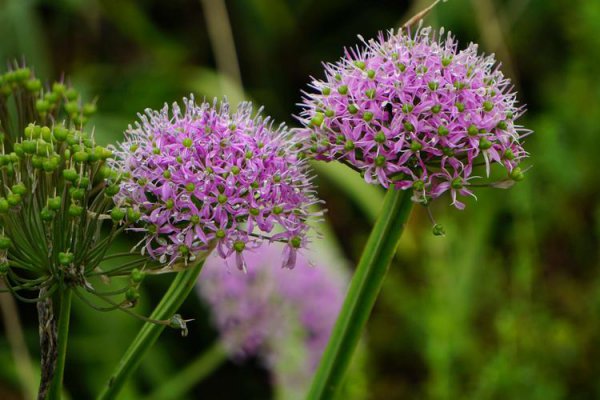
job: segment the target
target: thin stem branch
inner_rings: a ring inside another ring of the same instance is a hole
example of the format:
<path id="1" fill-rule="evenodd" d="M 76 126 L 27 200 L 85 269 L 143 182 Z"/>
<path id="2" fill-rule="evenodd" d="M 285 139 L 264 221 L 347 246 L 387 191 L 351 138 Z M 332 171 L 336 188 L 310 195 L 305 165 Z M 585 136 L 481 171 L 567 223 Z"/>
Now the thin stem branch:
<path id="1" fill-rule="evenodd" d="M 343 378 L 378 295 L 384 280 L 389 265 L 392 259 L 412 207 L 411 192 L 389 189 L 385 197 L 383 206 L 379 217 L 370 235 L 349 287 L 345 300 L 326 349 L 320 363 L 307 398 L 314 400 L 321 400 L 334 398 L 336 392 L 341 385 Z"/>
<path id="2" fill-rule="evenodd" d="M 98 397 L 99 400 L 103 400 L 114 399 L 122 387 L 128 377 L 135 371 L 145 354 L 152 346 L 156 341 L 166 326 L 148 322 L 146 322 L 127 350 L 107 383 Z M 149 319 L 156 320 L 164 320 L 172 318 L 174 314 L 183 303 L 195 285 L 200 272 L 204 263 L 204 258 L 192 265 L 186 270 L 177 274 L 164 296 L 151 315 Z"/>

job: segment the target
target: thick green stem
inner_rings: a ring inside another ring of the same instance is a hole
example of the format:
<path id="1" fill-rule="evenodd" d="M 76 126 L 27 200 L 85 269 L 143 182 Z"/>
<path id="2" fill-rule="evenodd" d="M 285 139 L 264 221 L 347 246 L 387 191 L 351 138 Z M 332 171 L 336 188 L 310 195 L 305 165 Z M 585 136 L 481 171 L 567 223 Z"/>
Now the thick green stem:
<path id="1" fill-rule="evenodd" d="M 61 400 L 62 388 L 66 358 L 70 319 L 72 295 L 72 289 L 66 287 L 61 291 L 60 302 L 60 308 L 57 327 L 57 356 L 54 376 L 48 394 L 48 400 Z"/>
<path id="2" fill-rule="evenodd" d="M 100 394 L 98 398 L 100 400 L 115 399 L 126 380 L 133 372 L 139 364 L 146 351 L 150 349 L 165 328 L 165 325 L 150 322 L 146 322 L 120 361 L 116 369 Z M 187 270 L 177 273 L 167 292 L 155 309 L 150 317 L 151 320 L 167 320 L 171 318 L 180 307 L 194 287 L 205 260 L 202 260 L 189 267 Z"/>
<path id="3" fill-rule="evenodd" d="M 149 396 L 145 400 L 174 400 L 182 398 L 195 386 L 219 367 L 227 358 L 227 353 L 220 343 L 216 343 L 210 348 L 204 352 L 196 359 L 162 385 Z"/>
<path id="4" fill-rule="evenodd" d="M 390 189 L 386 195 L 381 212 L 370 235 L 350 285 L 343 305 L 326 349 L 312 383 L 308 399 L 313 400 L 319 400 L 332 399 L 342 383 L 343 379 L 361 335 L 376 300 L 412 207 L 411 193 Z"/>

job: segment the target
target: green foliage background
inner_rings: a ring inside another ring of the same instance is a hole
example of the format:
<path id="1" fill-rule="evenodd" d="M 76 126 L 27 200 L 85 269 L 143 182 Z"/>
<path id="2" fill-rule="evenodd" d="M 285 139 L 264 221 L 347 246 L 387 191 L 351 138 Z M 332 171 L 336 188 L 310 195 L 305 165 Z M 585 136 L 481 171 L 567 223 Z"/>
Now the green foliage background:
<path id="1" fill-rule="evenodd" d="M 448 198 L 437 202 L 433 211 L 448 233 L 445 238 L 433 237 L 424 210 L 415 209 L 367 331 L 365 379 L 355 379 L 350 397 L 374 399 L 600 399 L 600 168 L 598 153 L 600 149 L 600 3 L 596 0 L 451 0 L 438 6 L 425 22 L 436 27 L 444 26 L 456 34 L 463 46 L 470 41 L 480 42 L 482 51 L 495 52 L 519 90 L 519 100 L 529 106 L 522 123 L 536 132 L 525 143 L 532 156 L 527 179 L 508 191 L 482 189 L 463 213 L 450 208 Z M 190 0 L 1 0 L 0 5 L 0 59 L 25 58 L 41 78 L 54 79 L 64 74 L 90 98 L 98 96 L 98 115 L 91 122 L 101 143 L 115 142 L 140 111 L 180 99 L 192 91 L 198 97 L 229 96 L 234 102 L 243 97 L 264 105 L 268 114 L 293 126 L 301 91 L 311 75 L 322 76 L 320 61 L 335 61 L 344 47 L 358 44 L 357 33 L 367 37 L 400 24 L 428 2 L 335 0 L 231 0 L 227 2 L 244 88 L 217 70 L 202 3 Z M 91 398 L 100 388 L 140 324 L 128 316 L 116 313 L 100 314 L 76 302 L 65 382 L 72 399 Z M 368 186 L 347 169 L 317 164 L 321 196 L 327 201 L 328 221 L 349 260 L 357 261 L 383 194 Z M 176 332 L 167 330 L 121 398 L 134 400 L 166 380 L 216 339 L 199 300 L 190 298 L 181 314 L 195 318 L 189 338 L 180 338 Z M 197 386 L 189 398 L 266 399 L 272 396 L 268 373 L 253 360 L 241 365 L 229 362 Z M 3 325 L 0 338 L 0 399 L 23 397 Z M 35 307 L 18 305 L 34 365 L 38 349 Z M 148 313 L 167 285 L 153 277 L 147 284 L 140 310 Z"/>

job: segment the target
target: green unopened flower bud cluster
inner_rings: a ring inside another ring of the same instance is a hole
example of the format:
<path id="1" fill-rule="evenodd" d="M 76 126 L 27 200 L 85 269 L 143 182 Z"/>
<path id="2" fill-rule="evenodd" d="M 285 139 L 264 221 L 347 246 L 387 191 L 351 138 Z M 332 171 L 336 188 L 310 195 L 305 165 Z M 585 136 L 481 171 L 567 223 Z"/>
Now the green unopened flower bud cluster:
<path id="1" fill-rule="evenodd" d="M 141 214 L 135 209 L 114 207 L 113 197 L 119 190 L 120 173 L 106 163 L 113 155 L 111 151 L 95 142 L 94 137 L 83 125 L 88 117 L 95 112 L 95 105 L 81 102 L 78 91 L 61 82 L 43 86 L 34 76 L 29 68 L 17 66 L 0 77 L 0 108 L 6 112 L 0 112 L 0 271 L 8 287 L 18 298 L 23 288 L 34 292 L 43 288 L 49 293 L 65 284 L 91 291 L 90 278 L 98 275 L 99 267 L 116 235 L 130 222 L 136 222 Z M 118 269 L 121 276 L 137 266 L 134 261 L 128 269 Z M 128 299 L 135 297 L 130 292 Z M 132 288 L 137 289 L 138 282 Z"/>

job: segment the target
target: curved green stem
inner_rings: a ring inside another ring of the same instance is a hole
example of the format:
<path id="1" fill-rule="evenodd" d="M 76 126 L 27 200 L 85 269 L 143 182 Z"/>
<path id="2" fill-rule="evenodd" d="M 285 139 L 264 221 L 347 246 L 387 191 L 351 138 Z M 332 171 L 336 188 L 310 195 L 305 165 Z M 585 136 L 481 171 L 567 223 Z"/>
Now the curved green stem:
<path id="1" fill-rule="evenodd" d="M 182 398 L 195 386 L 214 371 L 227 360 L 228 355 L 220 343 L 217 342 L 204 352 L 196 359 L 189 364 L 182 370 L 171 378 L 148 396 L 145 400 L 174 400 Z"/>
<path id="2" fill-rule="evenodd" d="M 150 322 L 146 322 L 120 361 L 115 371 L 98 397 L 99 400 L 114 399 L 127 379 L 137 367 L 145 353 L 156 341 L 166 326 Z M 149 318 L 155 320 L 166 320 L 170 319 L 183 303 L 195 285 L 199 274 L 205 261 L 201 260 L 182 272 L 177 273 L 166 293 Z"/>
<path id="3" fill-rule="evenodd" d="M 378 295 L 385 277 L 389 265 L 391 261 L 412 207 L 411 192 L 388 189 L 381 212 L 370 235 L 349 287 L 346 297 L 328 344 L 313 380 L 308 399 L 313 400 L 332 399 L 342 383 L 343 378 Z"/>
<path id="4" fill-rule="evenodd" d="M 72 296 L 72 289 L 68 287 L 65 287 L 60 296 L 60 306 L 59 317 L 57 327 L 57 357 L 54 375 L 48 394 L 48 400 L 61 400 L 62 386 L 64 374 L 64 369 L 66 360 L 67 346 L 68 338 Z"/>

